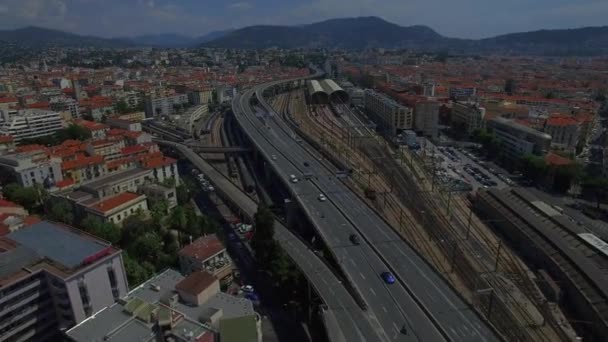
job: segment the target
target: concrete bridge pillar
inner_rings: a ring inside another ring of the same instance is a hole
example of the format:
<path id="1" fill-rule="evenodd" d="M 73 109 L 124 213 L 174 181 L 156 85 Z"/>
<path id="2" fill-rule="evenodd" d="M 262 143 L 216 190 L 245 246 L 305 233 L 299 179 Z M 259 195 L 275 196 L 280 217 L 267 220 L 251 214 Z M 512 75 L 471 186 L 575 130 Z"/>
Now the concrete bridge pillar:
<path id="1" fill-rule="evenodd" d="M 285 199 L 284 200 L 284 208 L 285 216 L 287 227 L 291 228 L 292 229 L 297 228 L 298 214 L 298 209 L 297 204 L 292 201 L 291 199 L 287 198 Z"/>

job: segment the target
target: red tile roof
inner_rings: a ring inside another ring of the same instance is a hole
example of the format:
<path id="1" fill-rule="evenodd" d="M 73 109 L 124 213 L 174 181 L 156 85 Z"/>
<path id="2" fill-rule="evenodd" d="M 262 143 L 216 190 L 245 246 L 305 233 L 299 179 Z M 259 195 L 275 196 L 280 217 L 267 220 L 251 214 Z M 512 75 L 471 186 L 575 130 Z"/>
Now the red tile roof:
<path id="1" fill-rule="evenodd" d="M 0 98 L 0 103 L 11 103 L 18 102 L 18 99 L 16 98 Z"/>
<path id="2" fill-rule="evenodd" d="M 59 188 L 62 188 L 70 186 L 74 184 L 75 183 L 73 179 L 69 178 L 67 178 L 61 181 L 57 182 L 56 182 L 55 186 Z"/>
<path id="3" fill-rule="evenodd" d="M 547 120 L 547 125 L 552 126 L 567 126 L 578 125 L 579 123 L 575 118 L 571 117 L 565 117 L 562 116 L 558 117 L 552 117 L 548 119 Z"/>
<path id="4" fill-rule="evenodd" d="M 174 164 L 178 161 L 174 159 L 169 157 L 156 157 L 158 158 L 143 159 L 142 162 L 143 167 L 148 168 L 156 168 L 160 167 L 167 166 Z"/>
<path id="5" fill-rule="evenodd" d="M 23 219 L 23 222 L 24 226 L 29 226 L 37 223 L 43 221 L 38 216 L 34 215 L 29 215 Z"/>
<path id="6" fill-rule="evenodd" d="M 203 261 L 209 258 L 225 249 L 225 248 L 215 234 L 209 234 L 211 235 L 204 236 L 197 239 L 190 244 L 182 248 L 178 253 L 178 255 L 192 258 Z"/>
<path id="7" fill-rule="evenodd" d="M 0 207 L 10 207 L 17 208 L 21 208 L 23 207 L 15 203 L 4 199 L 0 199 Z"/>
<path id="8" fill-rule="evenodd" d="M 50 107 L 50 102 L 34 102 L 36 103 L 31 103 L 26 105 L 27 108 L 34 109 L 49 109 Z"/>
<path id="9" fill-rule="evenodd" d="M 556 166 L 563 166 L 570 165 L 574 162 L 573 161 L 569 159 L 550 152 L 545 156 L 545 160 L 546 164 Z"/>
<path id="10" fill-rule="evenodd" d="M 9 135 L 0 135 L 0 144 L 4 144 L 13 142 L 13 137 Z"/>
<path id="11" fill-rule="evenodd" d="M 75 123 L 76 124 L 83 127 L 88 129 L 91 131 L 104 130 L 110 128 L 106 125 L 101 123 L 81 119 L 80 120 L 76 120 Z"/>
<path id="12" fill-rule="evenodd" d="M 134 145 L 132 146 L 127 146 L 122 149 L 121 152 L 124 155 L 134 154 L 143 153 L 147 152 L 148 150 L 149 149 L 142 145 Z"/>
<path id="13" fill-rule="evenodd" d="M 105 199 L 90 207 L 92 209 L 105 213 L 110 211 L 119 206 L 144 196 L 136 193 L 128 192 L 124 192 L 112 197 Z"/>
<path id="14" fill-rule="evenodd" d="M 47 149 L 47 147 L 42 145 L 36 144 L 31 144 L 27 145 L 23 145 L 16 147 L 16 152 L 20 153 L 24 152 L 41 151 L 46 151 Z"/>
<path id="15" fill-rule="evenodd" d="M 175 290 L 182 291 L 191 295 L 198 295 L 210 286 L 217 281 L 217 278 L 211 274 L 205 271 L 197 271 L 192 273 L 175 285 Z"/>
<path id="16" fill-rule="evenodd" d="M 105 161 L 103 156 L 89 156 L 87 157 L 78 158 L 73 160 L 65 161 L 62 164 L 62 170 L 69 170 L 81 168 L 91 165 L 96 165 L 101 164 Z"/>

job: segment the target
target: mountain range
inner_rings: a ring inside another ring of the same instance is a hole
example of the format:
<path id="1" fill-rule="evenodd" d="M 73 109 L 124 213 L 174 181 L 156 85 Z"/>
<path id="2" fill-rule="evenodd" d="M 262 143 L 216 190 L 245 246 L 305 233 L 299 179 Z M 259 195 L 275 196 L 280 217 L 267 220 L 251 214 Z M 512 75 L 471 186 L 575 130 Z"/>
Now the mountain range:
<path id="1" fill-rule="evenodd" d="M 0 30 L 0 42 L 8 42 L 33 47 L 77 47 L 84 46 L 121 48 L 125 47 L 146 46 L 179 48 L 185 47 L 256 48 L 342 48 L 346 49 L 385 48 L 406 48 L 421 51 L 438 51 L 454 53 L 475 54 L 499 53 L 510 54 L 562 55 L 596 55 L 608 53 L 608 26 L 573 29 L 547 30 L 508 34 L 484 39 L 463 39 L 446 37 L 426 26 L 401 26 L 376 17 L 349 18 L 333 19 L 311 24 L 294 26 L 278 26 L 262 25 L 250 26 L 235 30 L 218 31 L 197 37 L 191 37 L 175 34 L 161 34 L 107 39 L 91 36 L 85 36 L 37 27 L 29 27 L 13 30 Z"/>

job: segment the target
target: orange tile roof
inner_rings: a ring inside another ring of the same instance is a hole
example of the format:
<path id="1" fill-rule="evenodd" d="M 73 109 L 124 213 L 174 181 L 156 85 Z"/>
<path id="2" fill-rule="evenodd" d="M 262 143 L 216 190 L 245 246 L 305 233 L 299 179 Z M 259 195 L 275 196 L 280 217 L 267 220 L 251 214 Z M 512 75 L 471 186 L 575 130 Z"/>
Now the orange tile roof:
<path id="1" fill-rule="evenodd" d="M 16 98 L 0 98 L 0 103 L 11 103 L 18 102 L 18 99 Z"/>
<path id="2" fill-rule="evenodd" d="M 47 149 L 47 147 L 42 145 L 36 144 L 30 144 L 28 145 L 23 145 L 16 147 L 16 152 L 23 152 L 42 151 L 46 151 Z"/>
<path id="3" fill-rule="evenodd" d="M 177 254 L 181 256 L 186 256 L 192 258 L 203 261 L 225 249 L 225 248 L 221 242 L 215 234 L 211 234 L 199 238 L 195 240 L 190 244 L 182 248 Z"/>
<path id="4" fill-rule="evenodd" d="M 42 221 L 41 218 L 35 215 L 29 215 L 23 219 L 23 222 L 24 226 L 29 226 L 37 223 Z"/>
<path id="5" fill-rule="evenodd" d="M 152 168 L 156 168 L 170 165 L 174 164 L 178 161 L 174 159 L 169 157 L 159 157 L 157 158 L 152 158 L 145 160 L 142 161 L 143 166 L 148 169 Z"/>
<path id="6" fill-rule="evenodd" d="M 73 179 L 69 178 L 67 178 L 61 181 L 57 182 L 56 182 L 55 186 L 59 188 L 62 188 L 70 186 L 74 184 L 75 183 Z"/>
<path id="7" fill-rule="evenodd" d="M 106 213 L 121 205 L 122 205 L 136 199 L 145 196 L 136 193 L 128 192 L 124 192 L 112 197 L 111 197 L 99 202 L 92 206 L 90 208 L 103 213 Z"/>
<path id="8" fill-rule="evenodd" d="M 62 170 L 69 170 L 81 168 L 91 165 L 96 165 L 101 164 L 105 161 L 103 156 L 90 156 L 67 161 L 62 162 Z"/>
<path id="9" fill-rule="evenodd" d="M 9 135 L 0 135 L 0 144 L 4 144 L 13 142 L 13 137 Z"/>
<path id="10" fill-rule="evenodd" d="M 108 126 L 104 124 L 92 121 L 81 119 L 80 120 L 76 120 L 75 123 L 76 124 L 83 127 L 88 129 L 91 131 L 104 130 L 108 128 Z"/>
<path id="11" fill-rule="evenodd" d="M 558 117 L 551 117 L 547 119 L 547 125 L 552 126 L 567 126 L 578 125 L 579 123 L 575 118 L 571 117 L 568 117 L 560 116 Z"/>
<path id="12" fill-rule="evenodd" d="M 128 146 L 124 147 L 121 151 L 121 154 L 125 155 L 141 153 L 147 152 L 148 150 L 149 149 L 142 145 L 131 145 L 133 146 Z"/>
<path id="13" fill-rule="evenodd" d="M 10 201 L 4 199 L 0 199 L 0 207 L 7 207 L 18 208 L 22 208 L 22 206 Z"/>
<path id="14" fill-rule="evenodd" d="M 563 166 L 570 165 L 574 162 L 573 161 L 569 159 L 550 152 L 546 155 L 544 161 L 545 159 L 546 164 L 556 166 Z"/>

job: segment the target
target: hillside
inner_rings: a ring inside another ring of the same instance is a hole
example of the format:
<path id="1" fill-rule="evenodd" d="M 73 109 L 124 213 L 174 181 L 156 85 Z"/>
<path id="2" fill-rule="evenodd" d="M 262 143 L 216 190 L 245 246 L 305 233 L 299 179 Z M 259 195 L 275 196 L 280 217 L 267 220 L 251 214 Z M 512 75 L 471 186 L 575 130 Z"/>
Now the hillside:
<path id="1" fill-rule="evenodd" d="M 35 48 L 58 47 L 81 47 L 85 46 L 89 47 L 110 48 L 119 48 L 131 46 L 131 42 L 120 39 L 107 39 L 90 36 L 82 36 L 57 30 L 43 28 L 30 26 L 24 28 L 12 30 L 0 30 L 0 41 L 11 43 L 15 43 L 21 46 Z"/>

